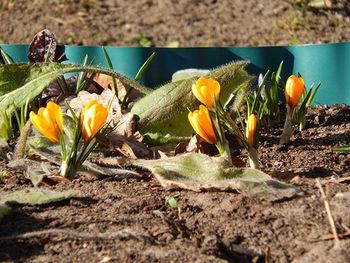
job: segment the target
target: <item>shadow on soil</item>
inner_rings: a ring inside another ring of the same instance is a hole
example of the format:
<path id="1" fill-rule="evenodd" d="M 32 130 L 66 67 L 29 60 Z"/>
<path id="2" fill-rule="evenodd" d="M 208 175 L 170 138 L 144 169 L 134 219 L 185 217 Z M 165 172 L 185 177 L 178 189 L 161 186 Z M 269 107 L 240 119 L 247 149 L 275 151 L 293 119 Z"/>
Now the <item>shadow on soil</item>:
<path id="1" fill-rule="evenodd" d="M 12 213 L 0 224 L 0 261 L 10 260 L 12 261 L 19 262 L 23 261 L 33 255 L 39 254 L 43 249 L 44 241 L 43 243 L 44 238 L 39 238 L 35 240 L 31 240 L 19 238 L 15 238 L 16 235 L 20 235 L 29 232 L 45 229 L 50 222 L 51 221 L 45 220 L 40 220 L 31 216 L 30 216 L 19 207 L 13 207 Z"/>
<path id="2" fill-rule="evenodd" d="M 50 241 L 50 237 L 45 235 L 31 238 L 25 238 L 18 236 L 28 233 L 48 229 L 52 219 L 39 219 L 32 216 L 33 212 L 49 208 L 53 209 L 60 206 L 68 205 L 73 203 L 76 207 L 89 205 L 97 202 L 96 200 L 89 198 L 76 198 L 69 200 L 71 201 L 66 200 L 57 203 L 31 207 L 29 206 L 23 206 L 15 204 L 11 206 L 12 208 L 11 214 L 4 219 L 0 224 L 0 262 L 5 261 L 24 262 L 30 258 L 31 256 L 40 254 L 44 249 L 44 245 Z"/>

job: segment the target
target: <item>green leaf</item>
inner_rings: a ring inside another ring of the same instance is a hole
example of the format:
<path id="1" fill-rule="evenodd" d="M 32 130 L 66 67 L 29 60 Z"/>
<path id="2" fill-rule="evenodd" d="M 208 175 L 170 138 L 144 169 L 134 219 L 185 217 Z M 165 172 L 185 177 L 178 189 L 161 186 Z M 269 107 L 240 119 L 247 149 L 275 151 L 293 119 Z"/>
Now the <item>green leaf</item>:
<path id="1" fill-rule="evenodd" d="M 0 194 L 0 205 L 9 202 L 15 202 L 20 204 L 31 205 L 38 205 L 61 201 L 67 199 L 78 196 L 79 192 L 74 190 L 70 190 L 62 192 L 53 191 L 44 189 L 34 188 L 29 188 L 10 192 L 5 192 Z"/>
<path id="2" fill-rule="evenodd" d="M 31 151 L 54 164 L 59 165 L 61 164 L 61 153 L 60 155 L 61 147 L 57 144 L 53 144 L 45 138 L 41 136 L 36 136 L 28 138 L 28 145 Z M 96 175 L 109 176 L 114 176 L 116 180 L 121 180 L 127 178 L 139 178 L 143 176 L 135 171 L 131 170 L 127 170 L 122 168 L 118 165 L 118 167 L 108 167 L 99 165 L 86 159 L 82 165 L 81 170 L 89 171 L 98 174 Z M 93 158 L 98 160 L 100 156 Z M 94 153 L 91 153 L 91 159 Z"/>
<path id="3" fill-rule="evenodd" d="M 150 91 L 137 82 L 126 77 L 109 69 L 89 66 L 83 66 L 67 64 L 51 63 L 45 63 L 43 64 L 16 64 L 0 65 L 0 108 L 6 109 L 6 112 L 11 116 L 15 109 L 15 107 L 19 108 L 26 104 L 27 100 L 31 101 L 37 96 L 56 79 L 64 74 L 74 72 L 80 72 L 101 73 L 120 79 L 128 85 L 146 94 Z"/>
<path id="4" fill-rule="evenodd" d="M 348 145 L 344 146 L 333 147 L 332 150 L 333 152 L 348 153 L 350 152 L 350 146 Z"/>
<path id="5" fill-rule="evenodd" d="M 12 58 L 0 47 L 0 51 L 3 61 L 4 59 L 5 64 L 13 64 L 14 62 Z"/>
<path id="6" fill-rule="evenodd" d="M 163 187 L 167 189 L 185 189 L 195 191 L 201 191 L 205 190 L 216 191 L 237 191 L 247 195 L 250 194 L 257 195 L 267 200 L 274 201 L 291 198 L 297 195 L 300 191 L 296 188 L 292 186 L 273 179 L 268 175 L 261 171 L 249 168 L 238 168 L 232 167 L 224 158 L 212 158 L 204 154 L 192 153 L 178 155 L 172 158 L 156 160 L 130 160 L 132 164 L 149 169 L 154 175 Z"/>
<path id="7" fill-rule="evenodd" d="M 155 55 L 155 52 L 153 52 L 147 59 L 143 64 L 137 73 L 134 79 L 137 81 L 140 80 L 140 79 L 149 66 L 153 60 Z"/>
<path id="8" fill-rule="evenodd" d="M 199 103 L 193 95 L 191 89 L 192 85 L 195 83 L 196 77 L 169 83 L 162 86 L 143 98 L 136 102 L 131 111 L 134 114 L 139 117 L 139 129 L 148 143 L 153 145 L 172 142 L 176 142 L 189 139 L 193 131 L 187 118 L 188 110 L 192 111 L 198 107 Z M 253 79 L 245 70 L 246 62 L 235 62 L 219 67 L 211 71 L 207 76 L 215 79 L 219 81 L 221 85 L 220 101 L 224 106 L 232 94 L 236 94 L 238 98 L 245 98 L 239 93 L 245 93 Z"/>
<path id="9" fill-rule="evenodd" d="M 74 138 L 75 132 L 75 131 L 77 128 L 77 124 L 75 120 L 71 117 L 65 114 L 63 114 L 64 133 L 68 136 L 69 141 L 72 142 Z"/>
<path id="10" fill-rule="evenodd" d="M 172 196 L 167 196 L 165 199 L 165 203 L 169 205 L 171 208 L 176 209 L 178 208 L 178 205 L 176 199 Z"/>

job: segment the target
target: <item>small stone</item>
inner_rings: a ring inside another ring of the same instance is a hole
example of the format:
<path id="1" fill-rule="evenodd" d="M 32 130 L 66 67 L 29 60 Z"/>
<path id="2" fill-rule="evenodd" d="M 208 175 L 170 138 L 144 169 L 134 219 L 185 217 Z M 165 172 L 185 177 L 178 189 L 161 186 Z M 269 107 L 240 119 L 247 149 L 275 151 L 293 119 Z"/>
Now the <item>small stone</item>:
<path id="1" fill-rule="evenodd" d="M 274 221 L 273 225 L 274 229 L 279 229 L 284 226 L 284 222 L 283 219 L 278 219 Z"/>

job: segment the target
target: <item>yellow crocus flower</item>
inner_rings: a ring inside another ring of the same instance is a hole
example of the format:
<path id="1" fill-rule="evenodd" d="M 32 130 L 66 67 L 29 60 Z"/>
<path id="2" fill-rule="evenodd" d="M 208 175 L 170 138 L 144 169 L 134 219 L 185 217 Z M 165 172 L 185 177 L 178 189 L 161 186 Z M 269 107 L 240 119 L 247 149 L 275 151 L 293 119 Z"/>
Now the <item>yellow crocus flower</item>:
<path id="1" fill-rule="evenodd" d="M 290 108 L 294 109 L 298 104 L 303 93 L 304 89 L 304 79 L 300 77 L 294 76 L 296 75 L 291 75 L 288 79 L 286 83 L 285 92 L 285 96 L 286 102 L 289 106 Z"/>
<path id="2" fill-rule="evenodd" d="M 248 118 L 247 123 L 246 134 L 247 140 L 249 145 L 253 146 L 255 141 L 256 132 L 257 126 L 257 119 L 255 114 L 251 114 Z"/>
<path id="3" fill-rule="evenodd" d="M 39 132 L 48 139 L 54 143 L 58 143 L 60 135 L 63 131 L 63 121 L 62 112 L 60 106 L 53 102 L 48 102 L 47 106 L 39 109 L 37 114 L 30 112 L 30 119 L 33 125 L 37 130 Z"/>
<path id="4" fill-rule="evenodd" d="M 189 121 L 196 133 L 200 136 L 206 141 L 211 144 L 216 144 L 217 140 L 209 112 L 207 108 L 205 106 L 201 105 L 200 104 L 199 109 L 200 110 L 196 110 L 193 112 L 189 112 L 188 117 Z"/>
<path id="5" fill-rule="evenodd" d="M 81 116 L 82 135 L 85 143 L 88 143 L 91 139 L 103 126 L 107 118 L 109 113 L 108 109 L 104 106 L 100 104 L 95 100 L 93 100 L 86 104 L 82 111 Z"/>
<path id="6" fill-rule="evenodd" d="M 218 101 L 220 92 L 220 86 L 219 82 L 214 79 L 210 78 L 200 77 L 196 82 L 196 83 L 192 85 L 192 91 L 194 95 L 200 102 L 204 104 L 209 108 L 213 108 L 213 99 L 214 97 L 216 101 Z"/>

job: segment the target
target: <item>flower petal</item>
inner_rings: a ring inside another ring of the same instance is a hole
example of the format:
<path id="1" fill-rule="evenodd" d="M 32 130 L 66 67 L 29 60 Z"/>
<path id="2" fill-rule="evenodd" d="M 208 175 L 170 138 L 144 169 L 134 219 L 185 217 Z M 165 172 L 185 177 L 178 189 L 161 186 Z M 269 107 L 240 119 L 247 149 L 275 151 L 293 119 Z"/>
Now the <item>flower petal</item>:
<path id="1" fill-rule="evenodd" d="M 49 103 L 48 101 L 47 107 L 46 107 L 49 111 L 51 118 L 52 121 L 57 125 L 59 130 L 62 132 L 63 132 L 63 120 L 62 111 L 60 107 L 60 106 L 55 103 L 50 101 Z"/>
<path id="2" fill-rule="evenodd" d="M 208 107 L 211 108 L 213 107 L 213 98 L 215 97 L 216 101 L 218 101 L 220 92 L 220 86 L 219 82 L 211 78 L 201 77 L 196 81 L 196 84 L 192 86 L 192 91 L 194 95 L 197 99 Z"/>
<path id="3" fill-rule="evenodd" d="M 285 96 L 286 102 L 291 108 L 295 108 L 298 104 L 303 93 L 304 89 L 304 82 L 303 78 L 292 75 L 288 78 L 285 89 Z"/>
<path id="4" fill-rule="evenodd" d="M 51 127 L 49 122 L 48 124 L 45 119 L 41 116 L 38 115 L 33 112 L 31 112 L 30 115 L 30 119 L 33 125 L 37 130 L 40 133 L 48 139 L 54 143 L 58 143 L 58 136 L 54 135 L 56 134 L 52 132 L 52 125 Z"/>
<path id="5" fill-rule="evenodd" d="M 83 138 L 85 142 L 86 143 L 91 140 L 92 137 L 96 135 L 96 134 L 103 126 L 108 116 L 109 112 L 107 108 L 100 104 L 96 101 L 92 101 L 85 105 L 81 115 L 82 131 Z"/>
<path id="6" fill-rule="evenodd" d="M 257 123 L 257 119 L 255 114 L 251 114 L 248 118 L 247 123 L 246 134 L 248 143 L 251 145 L 255 145 L 254 144 L 256 133 Z"/>
<path id="7" fill-rule="evenodd" d="M 200 104 L 199 109 L 200 110 L 195 110 L 194 112 L 190 112 L 188 115 L 189 120 L 191 125 L 197 134 L 203 138 L 203 139 L 209 143 L 214 144 L 217 142 L 216 136 L 215 133 L 209 113 L 208 109 L 204 106 Z"/>

